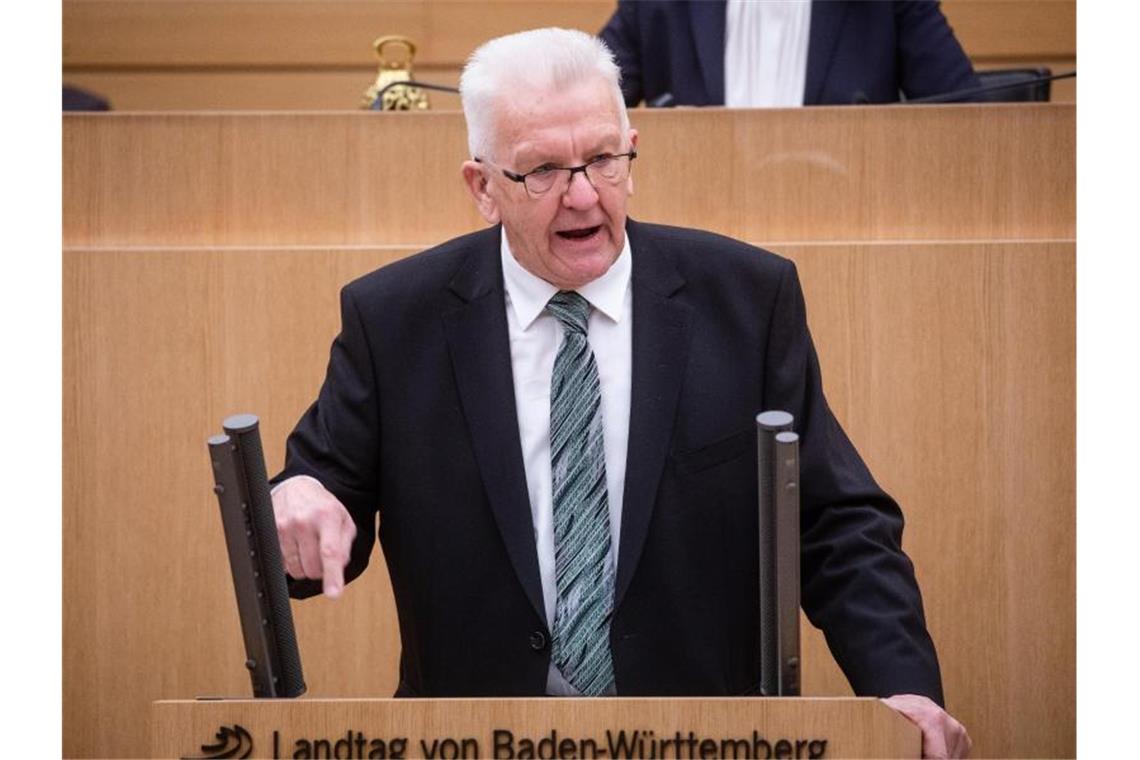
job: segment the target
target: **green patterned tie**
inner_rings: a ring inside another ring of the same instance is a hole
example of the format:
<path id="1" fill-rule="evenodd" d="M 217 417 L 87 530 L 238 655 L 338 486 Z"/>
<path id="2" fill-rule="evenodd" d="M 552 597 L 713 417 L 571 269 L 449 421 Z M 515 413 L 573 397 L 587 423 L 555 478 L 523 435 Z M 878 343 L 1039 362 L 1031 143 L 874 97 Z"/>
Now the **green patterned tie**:
<path id="1" fill-rule="evenodd" d="M 612 692 L 614 680 L 609 638 L 613 601 L 613 565 L 610 555 L 610 533 L 599 379 L 595 359 L 586 337 L 589 303 L 576 292 L 561 291 L 550 299 L 547 308 L 561 322 L 565 336 L 555 358 L 552 375 L 550 425 L 556 582 L 558 596 L 553 630 L 552 659 L 566 680 L 584 695 L 596 696 Z"/>

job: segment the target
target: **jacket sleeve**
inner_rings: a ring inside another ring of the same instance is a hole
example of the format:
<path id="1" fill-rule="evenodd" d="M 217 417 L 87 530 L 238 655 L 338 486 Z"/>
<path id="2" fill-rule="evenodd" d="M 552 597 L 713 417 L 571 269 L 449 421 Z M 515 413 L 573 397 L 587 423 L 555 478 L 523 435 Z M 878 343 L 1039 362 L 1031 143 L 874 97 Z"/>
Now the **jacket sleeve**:
<path id="1" fill-rule="evenodd" d="M 909 99 L 930 96 L 979 87 L 981 83 L 973 69 L 971 62 L 953 32 L 938 3 L 927 0 L 905 0 L 894 4 L 894 10 L 898 49 L 899 87 Z"/>
<path id="2" fill-rule="evenodd" d="M 641 64 L 641 43 L 636 3 L 620 0 L 612 17 L 598 35 L 613 52 L 621 73 L 621 87 L 627 107 L 637 106 L 644 98 Z"/>
<path id="3" fill-rule="evenodd" d="M 800 440 L 801 480 L 801 561 L 802 605 L 811 623 L 823 630 L 832 653 L 857 694 L 881 696 L 915 692 L 943 704 L 940 671 L 934 646 L 926 628 L 922 601 L 911 561 L 902 550 L 903 517 L 897 503 L 879 487 L 831 411 L 823 395 L 819 363 L 807 326 L 804 300 L 794 264 L 787 262 L 775 301 L 765 363 L 764 408 L 791 411 Z"/>
<path id="4" fill-rule="evenodd" d="M 360 575 L 367 565 L 375 538 L 375 520 L 378 502 L 379 416 L 371 353 L 360 315 L 350 288 L 341 290 L 341 331 L 332 344 L 326 376 L 317 399 L 304 414 L 287 440 L 285 468 L 270 481 L 275 484 L 295 475 L 308 475 L 315 478 L 344 504 L 356 524 L 357 531 L 346 572 L 346 583 Z M 321 581 L 289 578 L 291 596 L 302 598 L 321 593 Z"/>

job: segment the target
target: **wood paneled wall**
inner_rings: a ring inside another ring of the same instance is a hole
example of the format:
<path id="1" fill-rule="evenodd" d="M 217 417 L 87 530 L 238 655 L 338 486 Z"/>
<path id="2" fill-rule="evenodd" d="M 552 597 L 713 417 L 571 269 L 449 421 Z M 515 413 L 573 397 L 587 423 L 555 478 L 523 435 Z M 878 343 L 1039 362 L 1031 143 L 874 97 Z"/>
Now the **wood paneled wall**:
<path id="1" fill-rule="evenodd" d="M 1074 341 L 1074 244 L 1070 242 L 787 244 L 772 247 L 798 262 L 830 403 L 882 485 L 901 502 L 909 519 L 904 545 L 916 563 L 931 630 L 940 652 L 949 707 L 972 731 L 978 756 L 1070 756 L 1075 752 Z M 69 249 L 64 254 L 64 752 L 69 756 L 142 756 L 147 748 L 146 707 L 152 699 L 250 693 L 205 440 L 231 412 L 259 413 L 269 468 L 282 465 L 284 436 L 317 392 L 337 325 L 337 291 L 346 281 L 412 251 L 398 247 L 342 249 Z M 384 563 L 376 553 L 369 569 L 339 603 L 316 599 L 294 605 L 310 697 L 388 696 L 397 684 L 398 634 Z M 808 696 L 850 693 L 819 634 L 806 624 L 804 690 Z"/>
<path id="2" fill-rule="evenodd" d="M 347 0 L 63 0 L 63 56 L 65 81 L 102 93 L 120 110 L 280 109 L 285 110 L 353 109 L 377 70 L 369 43 L 379 35 L 397 33 L 409 36 L 419 44 L 417 73 L 424 80 L 453 85 L 467 56 L 480 43 L 495 36 L 534 27 L 556 25 L 597 32 L 615 8 L 613 0 L 547 0 L 543 2 L 450 0 L 373 2 Z M 1076 67 L 1076 3 L 1072 0 L 951 0 L 942 6 L 961 43 L 979 69 L 1046 64 L 1058 72 Z M 1054 84 L 1054 101 L 1075 101 L 1075 82 L 1068 80 Z M 437 108 L 458 108 L 455 96 L 433 94 Z"/>
<path id="3" fill-rule="evenodd" d="M 1075 106 L 1052 104 L 741 110 L 638 111 L 631 122 L 641 132 L 631 213 L 634 217 L 712 229 L 750 241 L 1072 238 L 1075 234 Z M 64 117 L 64 242 L 69 246 L 432 244 L 483 225 L 460 179 L 459 164 L 468 155 L 461 113 L 278 114 L 73 114 Z"/>
<path id="4" fill-rule="evenodd" d="M 709 228 L 762 244 L 798 262 L 831 404 L 881 483 L 902 503 L 908 519 L 905 546 L 915 560 L 952 710 L 970 727 L 978 756 L 1072 756 L 1075 752 L 1075 331 L 1075 107 L 1060 104 L 638 113 L 643 152 L 637 163 L 633 211 L 640 219 Z M 153 699 L 249 693 L 205 440 L 229 413 L 259 413 L 270 469 L 282 464 L 284 438 L 319 386 L 337 324 L 337 289 L 360 274 L 481 224 L 458 180 L 464 133 L 457 114 L 198 114 L 70 116 L 64 117 L 64 750 L 67 757 L 144 756 L 147 751 L 146 705 Z M 312 599 L 295 607 L 311 696 L 385 696 L 396 686 L 396 626 L 385 566 L 378 557 L 340 603 Z M 848 692 L 818 633 L 805 628 L 805 692 L 816 696 Z M 718 165 L 704 159 L 709 145 L 724 147 L 733 160 Z"/>

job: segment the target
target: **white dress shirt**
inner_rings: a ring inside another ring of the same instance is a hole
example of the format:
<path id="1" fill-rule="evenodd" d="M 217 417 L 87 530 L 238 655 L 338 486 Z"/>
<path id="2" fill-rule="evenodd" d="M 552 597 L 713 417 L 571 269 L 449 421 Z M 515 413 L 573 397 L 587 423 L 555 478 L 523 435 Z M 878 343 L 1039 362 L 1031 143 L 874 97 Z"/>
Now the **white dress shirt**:
<path id="1" fill-rule="evenodd" d="M 501 239 L 501 254 L 517 416 L 548 626 L 553 627 L 557 597 L 554 542 L 550 440 L 550 388 L 554 359 L 563 338 L 560 322 L 544 308 L 558 288 L 525 270 L 514 257 L 504 234 Z M 599 373 L 611 539 L 610 556 L 616 575 L 628 441 L 631 383 L 631 325 L 632 321 L 631 252 L 627 234 L 621 253 L 605 275 L 576 290 L 593 306 L 588 319 L 588 340 L 595 357 Z M 578 694 L 552 663 L 548 675 L 547 694 L 571 697 Z"/>
<path id="2" fill-rule="evenodd" d="M 760 2 L 745 0 L 728 0 L 726 7 L 725 82 L 725 105 L 731 107 L 787 107 L 803 105 L 810 32 L 811 0 L 767 0 Z"/>

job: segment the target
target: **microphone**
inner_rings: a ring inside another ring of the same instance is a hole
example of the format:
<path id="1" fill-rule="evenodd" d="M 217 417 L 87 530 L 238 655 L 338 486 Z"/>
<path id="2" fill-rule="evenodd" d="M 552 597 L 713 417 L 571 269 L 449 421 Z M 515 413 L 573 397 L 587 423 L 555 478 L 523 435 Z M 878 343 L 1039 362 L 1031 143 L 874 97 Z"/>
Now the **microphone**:
<path id="1" fill-rule="evenodd" d="M 253 693 L 256 698 L 290 698 L 299 696 L 306 691 L 268 482 L 257 416 L 239 413 L 223 421 L 224 434 L 209 437 L 208 446 L 232 576 Z"/>
<path id="2" fill-rule="evenodd" d="M 800 598 L 799 446 L 798 437 L 792 430 L 794 419 L 790 412 L 770 410 L 756 415 L 758 480 L 759 568 L 759 633 L 760 695 L 769 696 L 800 696 L 800 639 L 799 620 Z"/>
<path id="3" fill-rule="evenodd" d="M 646 106 L 650 108 L 673 108 L 676 104 L 675 98 L 671 92 L 665 92 L 646 102 Z"/>
<path id="4" fill-rule="evenodd" d="M 1037 77 L 1018 81 L 961 90 L 904 101 L 900 104 L 919 104 L 950 103 L 970 99 L 978 95 L 1002 90 L 1025 87 L 1068 78 L 1075 78 L 1077 74 L 1076 70 L 1057 75 Z"/>

